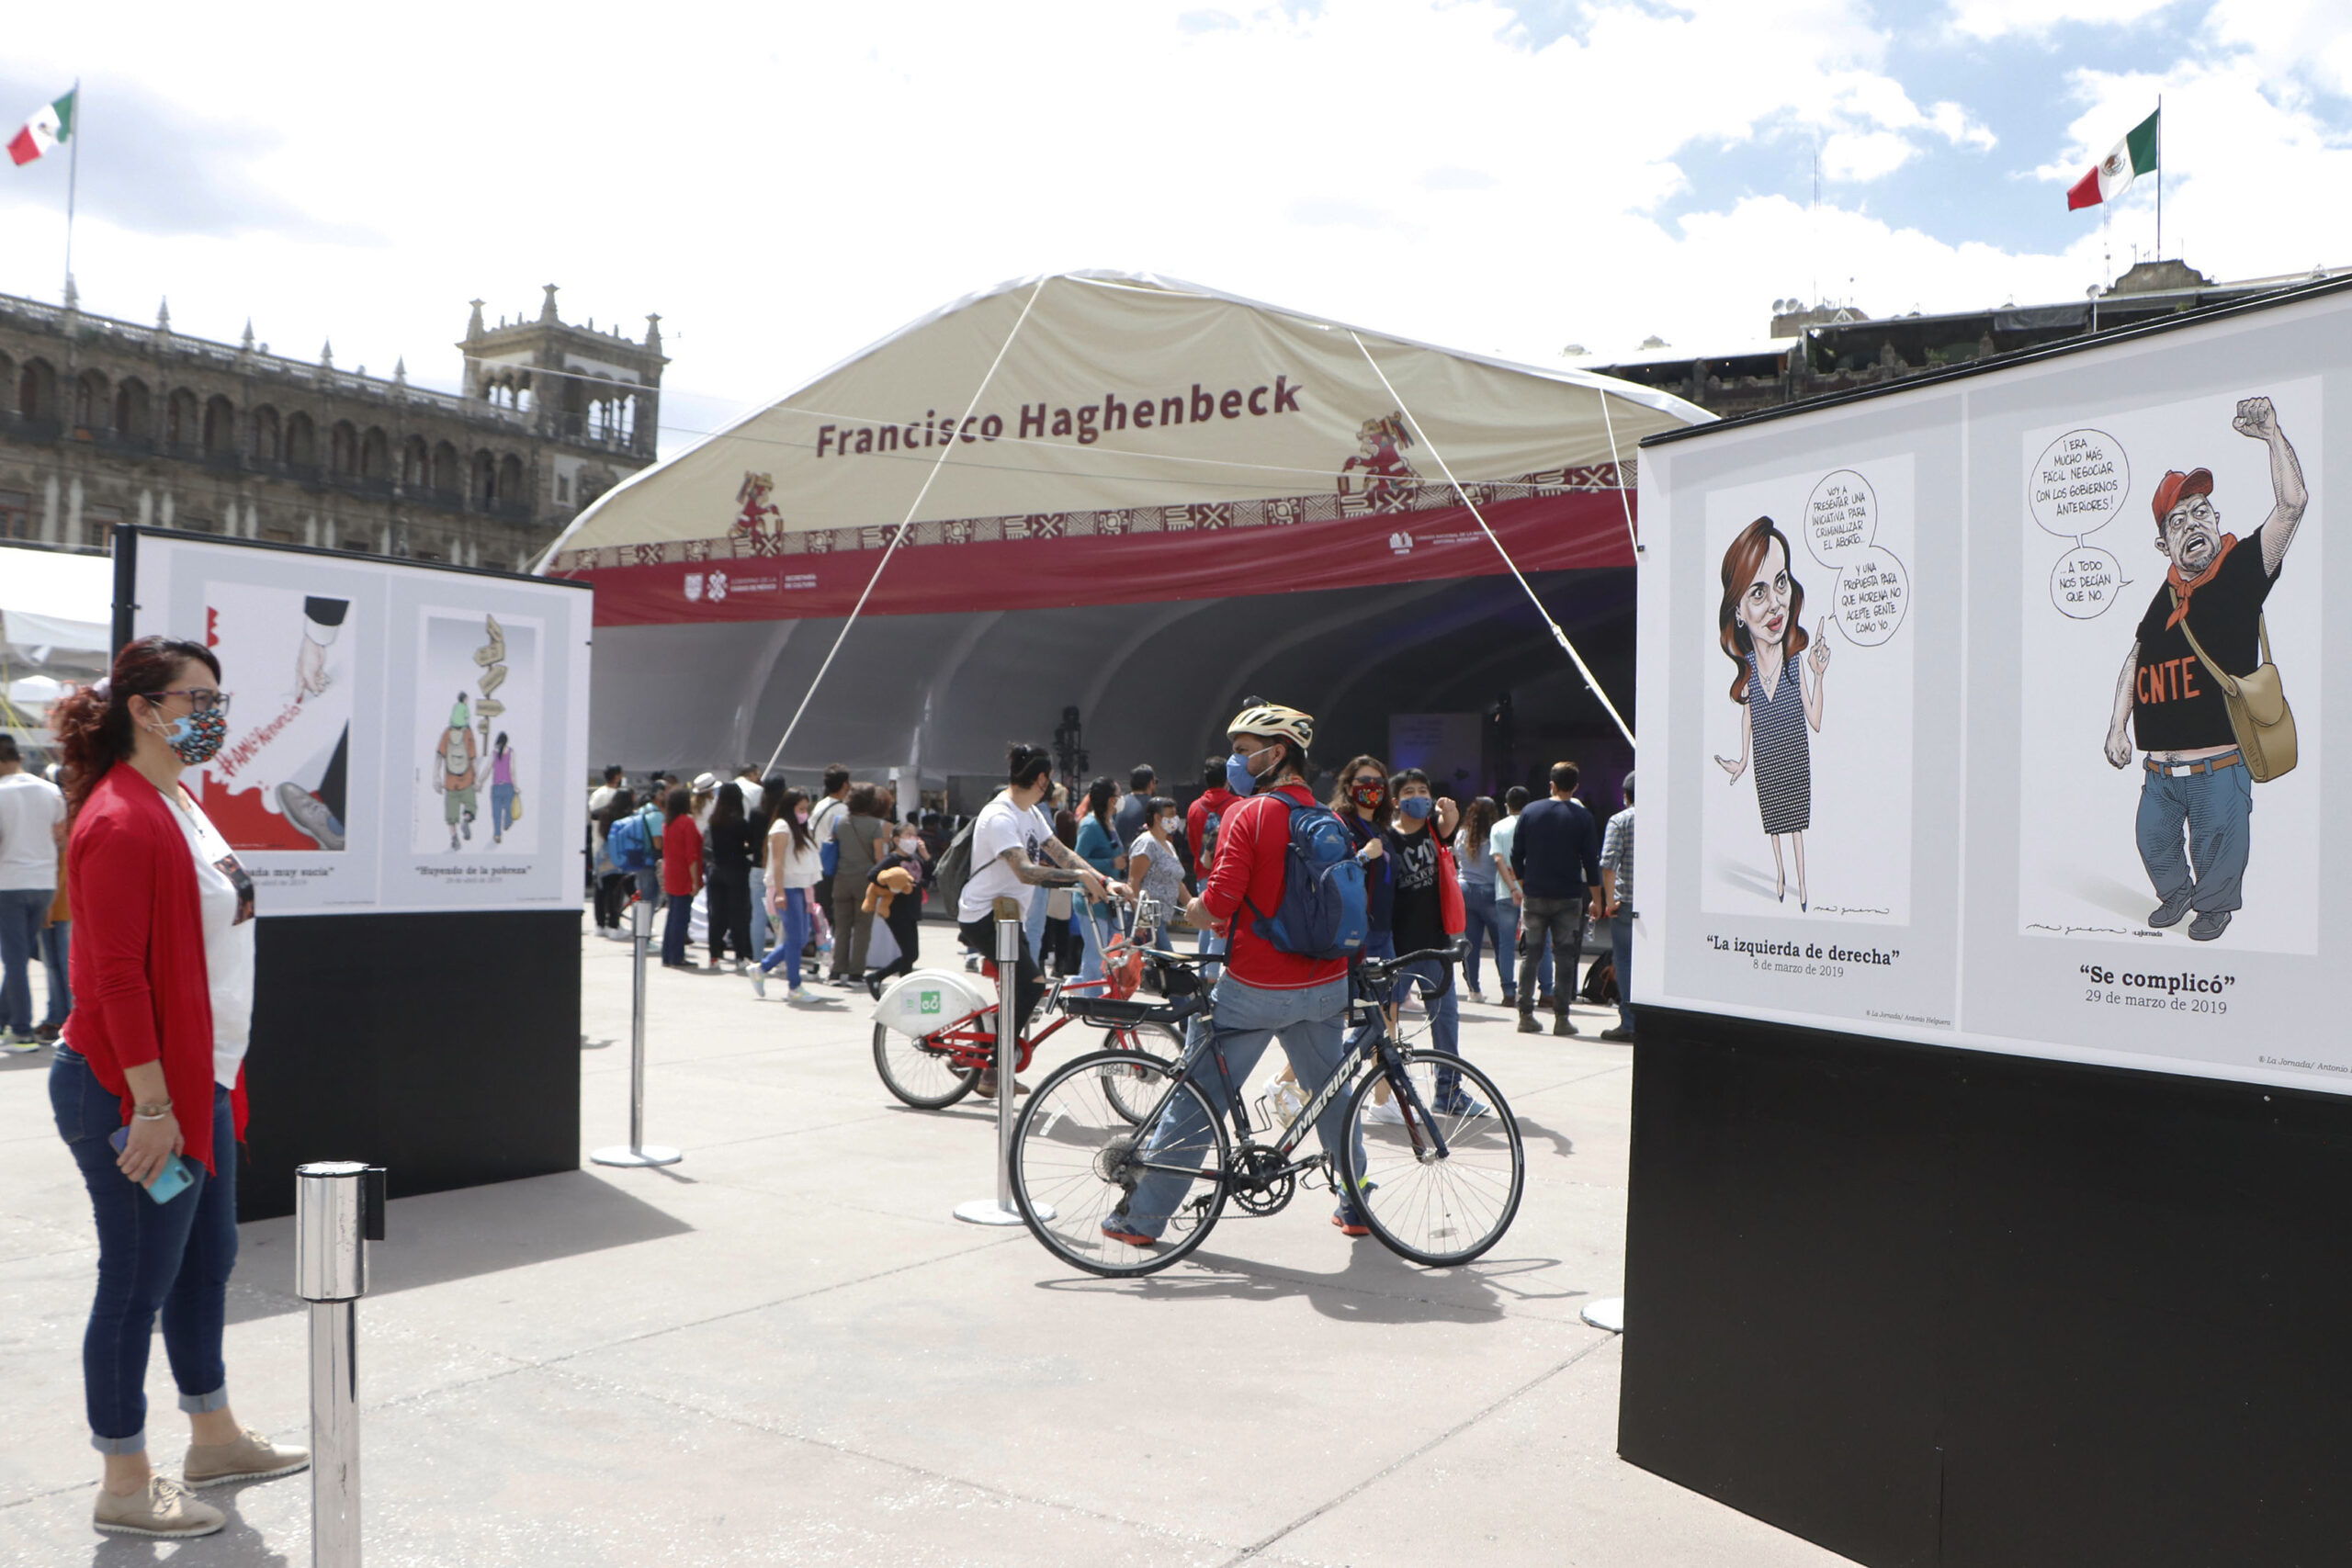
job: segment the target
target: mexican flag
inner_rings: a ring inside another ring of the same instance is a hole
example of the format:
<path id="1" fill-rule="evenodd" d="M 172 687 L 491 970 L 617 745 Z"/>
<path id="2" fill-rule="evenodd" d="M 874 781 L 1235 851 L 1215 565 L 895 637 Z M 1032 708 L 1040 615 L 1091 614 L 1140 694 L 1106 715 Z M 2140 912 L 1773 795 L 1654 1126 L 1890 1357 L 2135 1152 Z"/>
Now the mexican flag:
<path id="1" fill-rule="evenodd" d="M 2128 189 L 2135 178 L 2157 169 L 2161 113 L 2159 109 L 2136 127 L 2068 191 L 2068 209 L 2078 209 L 2115 199 Z"/>
<path id="2" fill-rule="evenodd" d="M 34 113 L 7 144 L 7 152 L 16 164 L 22 165 L 37 160 L 55 146 L 71 139 L 75 109 L 75 92 L 69 93 Z"/>

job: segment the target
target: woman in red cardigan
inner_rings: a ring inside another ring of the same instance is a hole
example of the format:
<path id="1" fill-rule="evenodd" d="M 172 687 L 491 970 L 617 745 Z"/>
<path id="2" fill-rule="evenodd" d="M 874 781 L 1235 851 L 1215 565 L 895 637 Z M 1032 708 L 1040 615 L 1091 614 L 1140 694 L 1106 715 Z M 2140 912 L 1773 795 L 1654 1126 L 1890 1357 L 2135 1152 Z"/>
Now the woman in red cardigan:
<path id="1" fill-rule="evenodd" d="M 96 1292 L 84 1342 L 85 1395 L 94 1444 L 106 1458 L 94 1523 L 102 1531 L 169 1540 L 213 1533 L 225 1516 L 151 1469 L 145 1452 L 144 1375 L 156 1315 L 193 1436 L 183 1472 L 188 1488 L 287 1474 L 307 1467 L 309 1455 L 240 1427 L 228 1406 L 222 1349 L 226 1288 L 237 1250 L 233 1177 L 246 1111 L 242 1066 L 250 1028 L 254 974 L 253 885 L 227 843 L 179 782 L 183 768 L 209 761 L 225 739 L 228 704 L 214 655 L 194 643 L 147 637 L 122 649 L 108 678 L 58 703 L 51 717 L 72 773 L 66 878 L 78 922 L 70 971 L 77 1003 L 57 1051 L 49 1086 L 58 1125 L 89 1190 L 99 1241 Z M 190 1179 L 176 1195 L 159 1202 L 148 1189 L 175 1167 Z"/>

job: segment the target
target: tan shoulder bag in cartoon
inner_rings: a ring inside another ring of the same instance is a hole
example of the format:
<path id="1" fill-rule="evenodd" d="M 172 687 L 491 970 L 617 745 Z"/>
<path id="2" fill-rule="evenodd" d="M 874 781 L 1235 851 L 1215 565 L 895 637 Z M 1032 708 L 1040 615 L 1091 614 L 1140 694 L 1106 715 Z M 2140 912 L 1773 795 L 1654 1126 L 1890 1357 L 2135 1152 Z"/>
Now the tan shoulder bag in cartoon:
<path id="1" fill-rule="evenodd" d="M 2233 732 L 2254 782 L 2267 783 L 2293 770 L 2297 761 L 2297 732 L 2292 711 L 2284 694 L 2280 672 L 2272 661 L 2266 618 L 2258 615 L 2261 661 L 2256 670 L 2243 678 L 2231 676 L 2206 653 L 2184 616 L 2180 626 L 2194 653 L 2221 687 Z"/>

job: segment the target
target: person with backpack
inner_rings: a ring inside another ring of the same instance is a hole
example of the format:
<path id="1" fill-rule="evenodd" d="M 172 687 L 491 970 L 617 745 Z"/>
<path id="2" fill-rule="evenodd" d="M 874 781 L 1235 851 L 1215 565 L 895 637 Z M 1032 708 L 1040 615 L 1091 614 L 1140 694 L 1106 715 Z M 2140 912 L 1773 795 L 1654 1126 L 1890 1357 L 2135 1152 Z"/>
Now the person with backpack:
<path id="1" fill-rule="evenodd" d="M 833 901 L 832 879 L 837 869 L 839 852 L 832 837 L 835 819 L 845 811 L 852 774 L 846 766 L 837 762 L 827 766 L 823 773 L 820 798 L 814 803 L 808 825 L 820 854 L 820 876 L 815 887 L 814 901 L 820 913 L 831 910 Z"/>
<path id="2" fill-rule="evenodd" d="M 606 801 L 592 819 L 594 851 L 595 894 L 594 909 L 596 935 L 610 940 L 626 940 L 621 917 L 630 896 L 637 865 L 622 865 L 612 857 L 611 831 L 615 824 L 632 818 L 636 809 L 635 794 L 624 786 L 607 792 Z"/>
<path id="3" fill-rule="evenodd" d="M 1215 1028 L 1235 1086 L 1246 1083 L 1269 1042 L 1278 1039 L 1300 1078 L 1319 1084 L 1338 1070 L 1350 998 L 1349 964 L 1363 952 L 1366 926 L 1363 868 L 1343 827 L 1308 788 L 1313 719 L 1298 710 L 1250 698 L 1228 726 L 1227 786 L 1238 799 L 1222 814 L 1219 847 L 1210 873 L 1186 910 L 1195 926 L 1216 929 L 1227 941 L 1227 961 L 1213 992 Z M 1155 1245 L 1193 1183 L 1191 1176 L 1155 1168 L 1101 1226 L 1106 1236 L 1138 1247 Z M 1148 1134 L 1145 1150 L 1169 1144 L 1188 1145 L 1204 1134 L 1197 1102 L 1184 1099 Z M 1316 1124 L 1323 1147 L 1336 1157 L 1346 1126 L 1345 1096 L 1334 1096 Z M 1370 1234 L 1351 1196 L 1341 1198 L 1332 1223 L 1351 1237 Z M 1226 1114 L 1224 1076 L 1209 1070 L 1196 1078 L 1219 1115 Z"/>

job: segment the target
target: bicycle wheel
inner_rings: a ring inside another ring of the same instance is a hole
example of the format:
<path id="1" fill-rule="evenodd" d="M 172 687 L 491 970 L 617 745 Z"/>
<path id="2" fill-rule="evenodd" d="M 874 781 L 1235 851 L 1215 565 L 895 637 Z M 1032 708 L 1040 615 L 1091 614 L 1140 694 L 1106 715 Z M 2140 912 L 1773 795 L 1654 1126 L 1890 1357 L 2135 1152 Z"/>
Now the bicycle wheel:
<path id="1" fill-rule="evenodd" d="M 1159 1063 L 1140 1068 L 1132 1051 L 1106 1051 L 1082 1055 L 1057 1069 L 1033 1093 L 1015 1122 L 1010 1154 L 1010 1179 L 1015 1203 L 1033 1235 L 1055 1256 L 1080 1269 L 1109 1277 L 1136 1277 L 1168 1268 L 1203 1243 L 1223 1211 L 1228 1138 L 1200 1089 Z M 1105 1069 L 1117 1069 L 1122 1082 L 1148 1086 L 1148 1125 L 1138 1125 L 1114 1101 Z M 1174 1210 L 1161 1228 L 1129 1207 L 1139 1182 L 1151 1176 Z M 1106 1222 L 1115 1228 L 1151 1226 L 1163 1239 L 1140 1248 L 1103 1234 Z"/>
<path id="2" fill-rule="evenodd" d="M 1100 1068 L 1105 1093 L 1111 1104 L 1132 1124 L 1147 1114 L 1164 1090 L 1164 1077 L 1156 1068 L 1174 1064 L 1182 1055 L 1183 1042 L 1173 1028 L 1162 1023 L 1148 1022 L 1104 1030 L 1102 1050 L 1129 1057 L 1127 1062 Z"/>
<path id="3" fill-rule="evenodd" d="M 1492 1247 L 1512 1223 L 1523 1191 L 1524 1160 L 1520 1130 L 1501 1095 L 1486 1075 L 1459 1058 L 1428 1050 L 1402 1053 L 1403 1069 L 1422 1111 L 1401 1112 L 1397 1121 L 1373 1121 L 1374 1093 L 1387 1077 L 1375 1071 L 1357 1086 L 1347 1111 L 1350 1134 L 1342 1143 L 1347 1185 L 1373 1234 L 1394 1252 L 1425 1266 L 1442 1267 L 1467 1262 Z M 1437 1081 L 1441 1067 L 1460 1076 L 1453 1110 L 1440 1108 Z M 1418 1124 L 1423 1111 L 1433 1116 L 1447 1146 L 1445 1158 L 1436 1158 L 1429 1127 Z M 1476 1114 L 1462 1114 L 1464 1095 L 1479 1106 Z"/>
<path id="4" fill-rule="evenodd" d="M 981 1075 L 978 1067 L 959 1071 L 950 1052 L 932 1042 L 934 1037 L 914 1038 L 877 1022 L 874 1027 L 873 1054 L 877 1071 L 887 1088 L 903 1102 L 917 1109 L 941 1109 L 956 1103 L 970 1093 Z"/>

